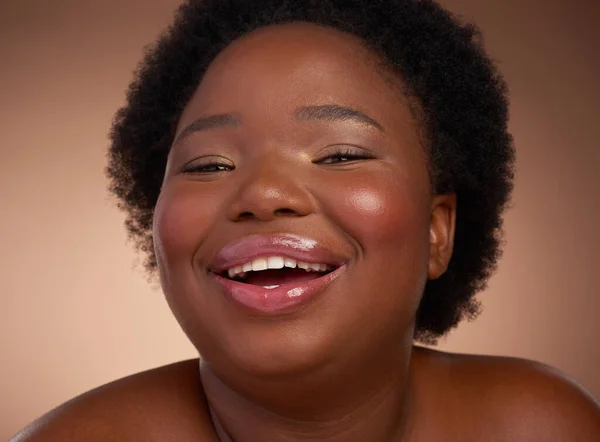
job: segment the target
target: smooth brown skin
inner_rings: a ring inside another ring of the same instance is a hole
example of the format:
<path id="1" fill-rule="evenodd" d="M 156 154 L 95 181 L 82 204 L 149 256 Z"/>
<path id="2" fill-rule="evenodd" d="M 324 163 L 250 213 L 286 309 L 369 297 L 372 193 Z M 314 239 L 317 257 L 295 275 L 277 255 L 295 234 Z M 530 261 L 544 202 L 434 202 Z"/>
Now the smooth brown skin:
<path id="1" fill-rule="evenodd" d="M 304 22 L 260 29 L 231 44 L 213 62 L 181 117 L 155 214 L 154 236 L 162 284 L 168 303 L 182 327 L 203 358 L 170 365 L 113 382 L 65 404 L 32 424 L 14 441 L 233 441 L 239 442 L 336 441 L 600 441 L 600 409 L 590 396 L 562 375 L 542 365 L 516 359 L 448 354 L 412 346 L 415 315 L 426 280 L 441 276 L 452 254 L 456 201 L 455 195 L 432 195 L 419 126 L 398 80 L 385 71 L 378 59 L 352 36 Z M 319 299 L 290 314 L 267 318 L 240 310 L 221 295 L 207 273 L 210 262 L 224 245 L 247 234 L 288 232 L 314 238 L 345 260 L 348 268 Z M 337 120 L 297 119 L 297 108 L 333 104 L 357 109 L 379 123 L 381 129 L 355 119 Z M 189 129 L 199 118 L 230 113 L 239 121 L 200 131 Z M 205 164 L 211 160 L 236 168 L 232 171 L 183 173 L 184 166 Z M 335 155 L 336 146 L 346 146 L 353 153 L 366 153 L 368 158 L 342 162 Z"/>

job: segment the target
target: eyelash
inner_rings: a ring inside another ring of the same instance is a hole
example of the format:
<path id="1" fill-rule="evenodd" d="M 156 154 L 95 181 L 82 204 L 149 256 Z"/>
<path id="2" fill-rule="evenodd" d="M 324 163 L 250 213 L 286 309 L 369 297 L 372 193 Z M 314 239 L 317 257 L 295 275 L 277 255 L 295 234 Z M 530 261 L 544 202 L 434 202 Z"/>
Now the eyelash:
<path id="1" fill-rule="evenodd" d="M 366 159 L 371 159 L 374 157 L 363 150 L 356 148 L 350 148 L 345 146 L 335 147 L 335 151 L 328 155 L 317 161 L 323 163 L 323 160 L 331 158 L 337 158 L 341 159 L 345 157 L 346 161 L 340 161 L 336 163 L 345 163 L 357 160 Z M 330 162 L 324 164 L 336 164 Z"/>
<path id="2" fill-rule="evenodd" d="M 235 167 L 221 163 L 217 161 L 209 161 L 208 163 L 196 164 L 192 164 L 184 167 L 183 172 L 186 173 L 214 173 L 233 170 Z M 220 168 L 220 170 L 206 170 L 210 168 Z M 229 168 L 229 170 L 223 170 L 223 168 Z"/>
<path id="3" fill-rule="evenodd" d="M 357 160 L 373 159 L 373 156 L 363 151 L 360 151 L 356 148 L 354 149 L 346 147 L 336 147 L 335 151 L 314 162 L 316 164 L 320 163 L 325 164 L 337 164 L 351 162 Z M 212 160 L 202 164 L 194 164 L 187 166 L 183 169 L 183 173 L 214 173 L 234 170 L 235 166 L 228 165 L 217 161 Z M 332 158 L 345 159 L 345 161 L 329 162 L 325 162 L 323 161 Z M 211 168 L 214 170 L 206 170 Z"/>

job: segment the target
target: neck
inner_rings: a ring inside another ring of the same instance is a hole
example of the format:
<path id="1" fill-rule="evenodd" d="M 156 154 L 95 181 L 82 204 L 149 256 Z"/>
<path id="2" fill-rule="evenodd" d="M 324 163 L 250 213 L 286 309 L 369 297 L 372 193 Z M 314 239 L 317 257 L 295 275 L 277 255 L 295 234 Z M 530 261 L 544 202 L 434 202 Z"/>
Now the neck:
<path id="1" fill-rule="evenodd" d="M 200 371 L 202 381 L 219 440 L 223 442 L 262 442 L 266 440 L 276 442 L 301 441 L 346 442 L 360 440 L 375 442 L 403 441 L 406 433 L 412 422 L 413 387 L 410 372 L 411 346 L 407 346 L 406 351 L 398 353 L 386 360 L 364 361 L 351 372 L 347 368 L 323 370 L 293 379 L 246 379 L 243 375 L 236 378 L 238 382 L 224 382 L 207 362 L 201 362 Z"/>

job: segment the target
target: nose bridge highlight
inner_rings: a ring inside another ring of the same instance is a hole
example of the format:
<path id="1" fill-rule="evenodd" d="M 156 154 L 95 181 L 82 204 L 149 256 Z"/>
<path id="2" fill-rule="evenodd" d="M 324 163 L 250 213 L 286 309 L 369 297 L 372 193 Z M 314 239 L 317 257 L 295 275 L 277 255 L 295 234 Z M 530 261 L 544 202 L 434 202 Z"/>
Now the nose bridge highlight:
<path id="1" fill-rule="evenodd" d="M 248 166 L 244 176 L 236 193 L 231 207 L 232 211 L 231 216 L 236 219 L 246 216 L 252 216 L 259 219 L 270 219 L 279 215 L 306 215 L 311 209 L 311 201 L 307 190 L 303 184 L 299 169 L 286 165 L 284 160 L 280 158 L 266 158 L 257 159 L 255 164 Z"/>

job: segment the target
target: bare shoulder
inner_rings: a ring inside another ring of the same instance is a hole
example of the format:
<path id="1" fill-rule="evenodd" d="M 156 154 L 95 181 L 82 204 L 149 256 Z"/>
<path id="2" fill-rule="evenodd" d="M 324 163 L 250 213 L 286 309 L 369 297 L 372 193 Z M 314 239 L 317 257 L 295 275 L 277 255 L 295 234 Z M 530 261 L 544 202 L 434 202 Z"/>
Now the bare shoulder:
<path id="1" fill-rule="evenodd" d="M 50 411 L 32 423 L 15 436 L 10 442 L 34 442 L 117 441 L 121 442 L 138 441 L 184 442 L 189 441 L 213 441 L 214 437 L 211 428 L 209 415 L 198 373 L 198 359 L 172 364 L 135 374 L 104 385 L 81 395 Z"/>
<path id="2" fill-rule="evenodd" d="M 540 363 L 523 359 L 506 357 L 452 354 L 419 348 L 420 356 L 445 377 L 447 386 L 451 386 L 446 395 L 457 410 L 462 409 L 462 414 L 475 421 L 471 428 L 476 428 L 480 437 L 486 432 L 486 440 L 519 441 L 535 440 L 553 442 L 600 442 L 600 404 L 576 382 L 560 371 Z"/>

